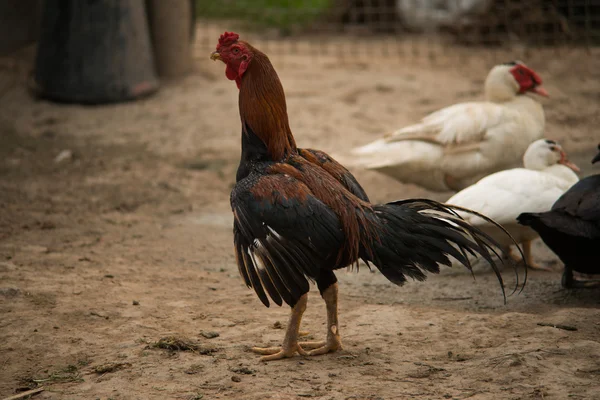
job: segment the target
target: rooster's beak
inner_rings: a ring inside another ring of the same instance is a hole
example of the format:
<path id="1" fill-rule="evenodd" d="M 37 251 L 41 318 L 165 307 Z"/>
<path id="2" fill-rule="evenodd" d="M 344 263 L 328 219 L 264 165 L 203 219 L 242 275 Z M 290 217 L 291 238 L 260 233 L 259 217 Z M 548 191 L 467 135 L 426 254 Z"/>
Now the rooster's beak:
<path id="1" fill-rule="evenodd" d="M 210 59 L 214 61 L 218 60 L 222 60 L 220 54 L 217 52 L 215 51 L 211 53 L 210 58 Z"/>

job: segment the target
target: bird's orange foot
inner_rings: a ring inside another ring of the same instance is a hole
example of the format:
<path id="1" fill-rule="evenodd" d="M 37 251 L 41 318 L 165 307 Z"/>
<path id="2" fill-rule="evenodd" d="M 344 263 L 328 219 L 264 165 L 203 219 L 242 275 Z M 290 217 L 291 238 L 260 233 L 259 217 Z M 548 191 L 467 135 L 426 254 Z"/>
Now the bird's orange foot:
<path id="1" fill-rule="evenodd" d="M 534 261 L 531 249 L 531 241 L 527 241 L 523 243 L 523 249 L 524 257 L 527 262 L 528 267 L 532 269 L 547 271 L 553 271 L 553 269 L 546 266 L 543 266 L 539 264 Z"/>
<path id="2" fill-rule="evenodd" d="M 342 349 L 341 337 L 340 336 L 336 326 L 334 325 L 330 327 L 330 331 L 327 336 L 327 341 L 309 342 L 300 342 L 300 347 L 307 348 L 314 349 L 306 353 L 311 356 L 326 354 L 331 352 L 335 352 Z"/>
<path id="3" fill-rule="evenodd" d="M 508 260 L 509 259 L 512 260 L 513 263 L 518 265 L 523 264 L 523 260 L 520 254 L 515 254 L 510 248 L 504 251 L 506 252 Z"/>
<path id="4" fill-rule="evenodd" d="M 549 267 L 544 266 L 534 261 L 529 252 L 526 256 L 527 261 L 527 266 L 532 269 L 547 271 L 553 271 L 553 269 Z M 524 265 L 523 260 L 520 254 L 514 253 L 510 248 L 505 251 L 509 258 L 517 265 Z"/>
<path id="5" fill-rule="evenodd" d="M 529 268 L 538 270 L 547 271 L 553 271 L 553 269 L 549 267 L 542 265 L 532 261 L 528 261 L 527 265 L 528 265 Z"/>
<path id="6" fill-rule="evenodd" d="M 265 361 L 270 361 L 293 357 L 297 353 L 301 355 L 308 355 L 308 353 L 302 348 L 300 344 L 296 343 L 291 345 L 287 345 L 283 347 L 272 347 L 266 348 L 254 347 L 250 349 L 254 352 L 265 356 L 260 358 L 260 361 L 267 362 Z"/>

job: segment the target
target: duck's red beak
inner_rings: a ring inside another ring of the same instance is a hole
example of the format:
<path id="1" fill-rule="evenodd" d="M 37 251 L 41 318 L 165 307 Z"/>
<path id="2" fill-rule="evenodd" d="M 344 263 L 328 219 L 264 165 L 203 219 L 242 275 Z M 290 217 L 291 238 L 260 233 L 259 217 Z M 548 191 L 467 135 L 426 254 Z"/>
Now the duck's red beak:
<path id="1" fill-rule="evenodd" d="M 549 97 L 549 93 L 541 86 L 536 86 L 529 90 L 532 92 L 544 97 Z"/>
<path id="2" fill-rule="evenodd" d="M 577 173 L 580 172 L 580 168 L 576 165 L 568 160 L 568 158 L 565 152 L 561 150 L 560 155 L 561 153 L 561 158 L 559 161 L 559 163 L 564 165 L 571 169 L 575 172 Z"/>

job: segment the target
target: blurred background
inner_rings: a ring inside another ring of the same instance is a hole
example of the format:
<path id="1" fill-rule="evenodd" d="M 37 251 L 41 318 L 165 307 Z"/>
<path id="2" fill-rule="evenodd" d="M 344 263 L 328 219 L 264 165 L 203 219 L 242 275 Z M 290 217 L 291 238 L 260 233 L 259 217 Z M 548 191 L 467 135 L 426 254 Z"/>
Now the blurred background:
<path id="1" fill-rule="evenodd" d="M 348 342 L 368 351 L 354 358 L 252 367 L 253 374 L 232 382 L 231 374 L 250 358 L 243 348 L 265 335 L 266 340 L 279 340 L 282 331 L 269 328 L 275 320 L 286 321 L 288 309 L 263 309 L 239 278 L 232 249 L 230 194 L 239 160 L 240 130 L 237 87 L 225 77 L 223 64 L 209 61 L 220 34 L 232 30 L 269 56 L 285 88 L 291 127 L 299 146 L 334 153 L 350 150 L 417 121 L 429 113 L 452 104 L 483 99 L 483 81 L 494 64 L 520 59 L 541 76 L 551 98 L 541 99 L 546 115 L 546 137 L 560 142 L 585 175 L 599 172 L 589 164 L 600 138 L 600 0 L 4 0 L 0 2 L 0 334 L 0 398 L 43 386 L 53 389 L 39 398 L 266 398 L 276 377 L 287 384 L 296 369 L 311 368 L 328 382 L 301 378 L 282 388 L 291 398 L 315 397 L 332 387 L 331 398 L 397 398 L 396 387 L 405 387 L 405 397 L 448 398 L 596 398 L 598 391 L 598 295 L 591 291 L 570 292 L 560 289 L 560 261 L 537 240 L 534 250 L 539 261 L 557 269 L 553 272 L 532 272 L 526 290 L 503 305 L 494 276 L 478 271 L 476 284 L 466 270 L 451 269 L 422 283 L 393 288 L 380 274 L 339 274 L 344 287 L 341 303 L 348 311 Z M 451 193 L 433 193 L 368 170 L 352 169 L 374 203 L 419 196 L 445 201 Z M 192 337 L 219 349 L 205 354 L 165 352 L 151 344 L 170 334 Z M 574 337 L 532 324 L 532 313 L 547 321 L 570 322 L 580 328 Z M 532 350 L 567 343 L 564 354 L 534 353 L 488 361 L 522 351 L 521 338 L 532 338 Z M 306 329 L 321 334 L 322 315 L 309 306 Z M 448 369 L 441 380 L 432 368 L 415 364 L 428 357 Z M 367 375 L 390 376 L 389 367 L 401 378 L 387 386 Z M 446 348 L 439 334 L 463 339 Z M 341 379 L 335 378 L 333 363 L 345 363 Z M 198 331 L 221 333 L 209 342 Z M 382 356 L 367 357 L 369 346 Z M 507 288 L 514 282 L 507 272 Z"/>
<path id="2" fill-rule="evenodd" d="M 330 55 L 345 57 L 397 56 L 404 61 L 422 59 L 432 63 L 467 63 L 475 59 L 493 63 L 509 55 L 528 58 L 540 51 L 557 57 L 566 49 L 580 49 L 582 57 L 591 56 L 591 47 L 597 46 L 600 41 L 600 2 L 593 0 L 534 0 L 527 2 L 516 0 L 237 0 L 216 0 L 210 1 L 192 0 L 165 5 L 156 0 L 123 2 L 121 11 L 132 10 L 143 13 L 149 25 L 148 32 L 154 39 L 154 58 L 160 69 L 167 52 L 172 56 L 177 43 L 184 40 L 184 35 L 195 41 L 195 49 L 205 50 L 214 47 L 214 37 L 226 27 L 243 31 L 248 39 L 268 50 L 271 55 L 304 54 L 311 56 Z M 40 33 L 48 33 L 43 27 L 44 0 L 7 1 L 0 5 L 1 28 L 0 55 L 7 56 L 38 40 Z M 77 3 L 47 1 L 46 20 L 50 19 L 47 14 L 69 4 L 78 9 Z M 166 75 L 176 75 L 186 71 L 187 65 L 179 67 L 182 71 L 166 71 Z M 159 41 L 169 41 L 169 50 L 162 49 Z M 173 63 L 183 63 L 181 54 Z M 104 7 L 110 7 L 111 2 L 104 2 Z M 47 20 L 46 29 L 51 29 Z"/>
<path id="3" fill-rule="evenodd" d="M 590 0 L 536 0 L 525 2 L 514 0 L 304 0 L 291 1 L 283 0 L 233 1 L 198 2 L 196 11 L 201 21 L 199 39 L 205 41 L 212 26 L 220 24 L 214 20 L 230 20 L 245 28 L 256 30 L 258 37 L 267 41 L 277 41 L 287 37 L 287 44 L 278 48 L 283 53 L 302 51 L 301 44 L 308 42 L 306 50 L 312 54 L 335 54 L 351 56 L 365 55 L 393 55 L 425 58 L 431 61 L 456 56 L 456 45 L 488 48 L 492 54 L 497 50 L 509 50 L 524 55 L 529 51 L 545 47 L 586 46 L 596 44 L 600 38 L 600 3 Z M 358 39 L 365 41 L 357 46 L 353 43 Z M 210 38 L 205 45 L 212 45 Z"/>

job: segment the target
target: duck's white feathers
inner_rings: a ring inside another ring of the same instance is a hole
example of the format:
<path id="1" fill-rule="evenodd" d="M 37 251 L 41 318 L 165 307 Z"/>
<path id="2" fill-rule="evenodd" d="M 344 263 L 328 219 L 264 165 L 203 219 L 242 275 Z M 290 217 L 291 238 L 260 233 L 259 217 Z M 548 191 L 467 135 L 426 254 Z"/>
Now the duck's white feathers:
<path id="1" fill-rule="evenodd" d="M 404 140 L 423 140 L 444 145 L 455 145 L 484 140 L 489 131 L 494 129 L 511 119 L 511 110 L 501 105 L 489 102 L 471 102 L 457 104 L 444 108 L 425 117 L 420 123 L 403 128 L 393 133 L 387 138 L 387 142 L 394 142 Z"/>
<path id="2" fill-rule="evenodd" d="M 562 165 L 555 165 L 540 171 L 518 168 L 503 171 L 487 176 L 468 188 L 464 189 L 450 198 L 446 203 L 474 210 L 492 219 L 504 227 L 519 243 L 533 239 L 538 236 L 536 232 L 529 228 L 518 224 L 516 218 L 523 212 L 541 212 L 549 210 L 554 202 L 567 190 L 578 181 L 578 176 L 568 168 Z M 498 230 L 493 228 L 488 222 L 476 216 L 461 213 L 461 216 L 471 224 L 479 227 L 506 246 L 512 244 L 507 240 L 503 240 Z"/>
<path id="3" fill-rule="evenodd" d="M 545 118 L 542 106 L 537 100 L 527 95 L 517 94 L 513 84 L 507 76 L 507 67 L 497 66 L 489 74 L 485 84 L 486 101 L 460 103 L 447 107 L 428 115 L 417 124 L 406 127 L 364 146 L 352 150 L 349 157 L 336 155 L 344 164 L 378 171 L 406 183 L 412 183 L 434 191 L 462 190 L 487 175 L 502 170 L 519 166 L 522 157 L 529 144 L 543 137 Z"/>
<path id="4" fill-rule="evenodd" d="M 504 224 L 516 222 L 516 217 L 524 210 L 532 212 L 541 212 L 549 210 L 554 202 L 571 186 L 578 181 L 578 176 L 568 169 L 572 179 L 564 179 L 543 171 L 535 171 L 522 168 L 518 168 L 499 172 L 488 176 L 475 184 L 463 190 L 450 198 L 447 203 L 475 210 L 487 216 L 500 224 Z M 489 223 L 476 216 L 472 215 L 465 215 L 465 219 L 471 224 L 480 225 Z M 566 169 L 566 167 L 558 166 L 558 168 Z"/>

